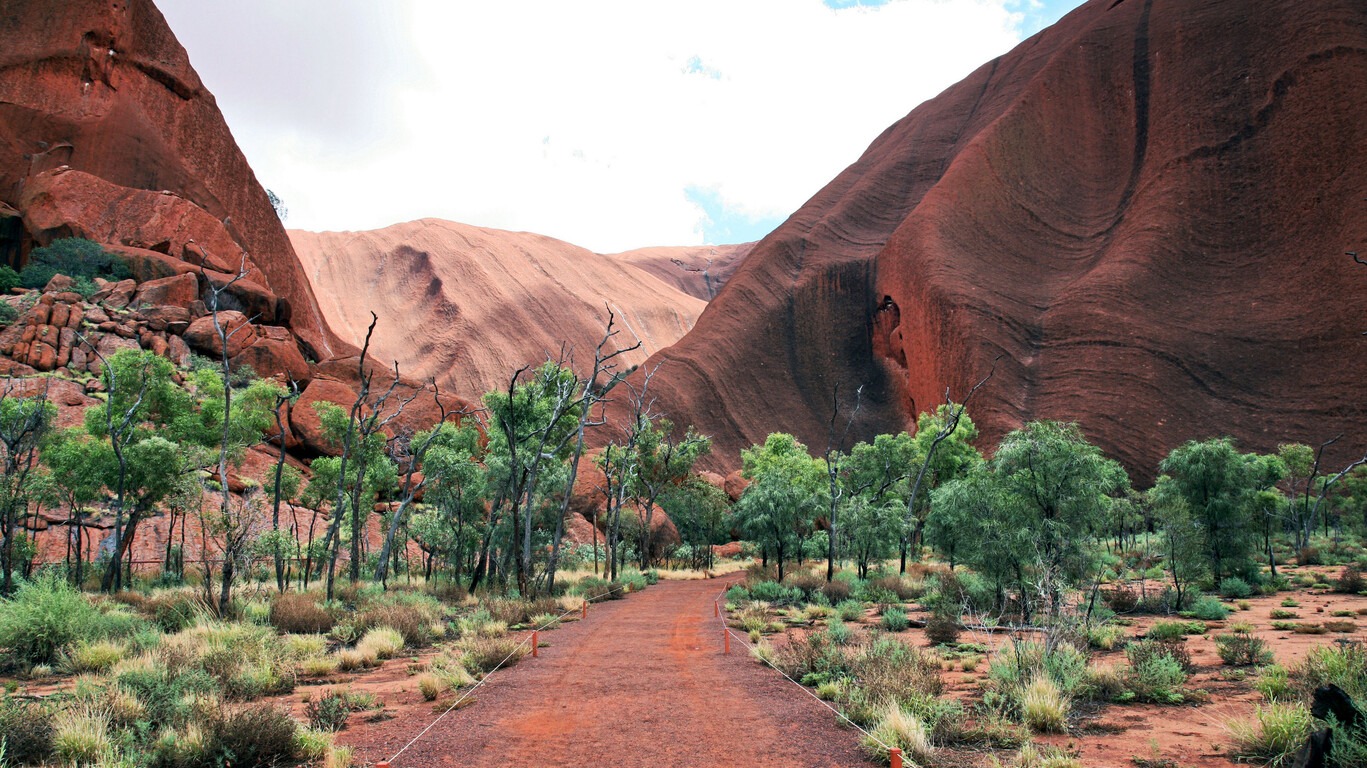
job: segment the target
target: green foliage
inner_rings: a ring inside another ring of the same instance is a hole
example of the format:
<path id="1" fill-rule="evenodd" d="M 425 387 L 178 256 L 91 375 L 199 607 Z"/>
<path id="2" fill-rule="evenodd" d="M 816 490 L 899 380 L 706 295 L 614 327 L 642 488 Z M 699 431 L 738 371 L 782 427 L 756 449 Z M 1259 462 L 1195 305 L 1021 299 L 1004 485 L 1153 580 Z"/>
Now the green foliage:
<path id="1" fill-rule="evenodd" d="M 1245 580 L 1236 576 L 1229 576 L 1220 581 L 1218 591 L 1221 596 L 1228 599 L 1237 599 L 1246 598 L 1252 595 L 1254 591 L 1252 586 Z"/>
<path id="2" fill-rule="evenodd" d="M 0 265 L 0 294 L 10 294 L 14 288 L 18 287 L 21 283 L 20 275 L 7 265 Z"/>
<path id="3" fill-rule="evenodd" d="M 69 277 L 90 279 L 96 277 L 117 281 L 129 278 L 133 275 L 123 259 L 105 250 L 98 243 L 82 238 L 63 238 L 55 240 L 49 245 L 36 248 L 31 252 L 28 263 L 19 275 L 21 284 L 28 288 L 43 288 L 55 274 L 63 274 Z"/>
<path id="4" fill-rule="evenodd" d="M 17 309 L 11 304 L 4 301 L 0 301 L 0 326 L 8 326 L 18 319 L 19 314 Z"/>
<path id="5" fill-rule="evenodd" d="M 830 642 L 836 645 L 845 645 L 851 642 L 853 635 L 852 631 L 837 617 L 832 617 L 829 621 L 825 633 Z"/>
<path id="6" fill-rule="evenodd" d="M 1255 710 L 1253 721 L 1233 721 L 1228 725 L 1233 741 L 1233 752 L 1239 759 L 1255 759 L 1272 766 L 1278 766 L 1288 763 L 1303 746 L 1313 727 L 1313 717 L 1306 706 L 1298 702 L 1273 702 L 1266 705 L 1259 705 Z"/>
<path id="7" fill-rule="evenodd" d="M 789 434 L 775 433 L 769 436 L 763 446 L 755 446 L 742 452 L 744 477 L 752 481 L 736 505 L 736 522 L 751 540 L 769 549 L 776 557 L 781 578 L 786 560 L 797 548 L 799 534 L 810 530 L 816 515 L 824 508 L 827 489 L 823 465 L 808 454 L 805 446 Z"/>
<path id="8" fill-rule="evenodd" d="M 1225 664 L 1233 666 L 1259 666 L 1272 663 L 1273 655 L 1265 641 L 1247 632 L 1236 632 L 1231 634 L 1218 635 L 1214 637 L 1218 654 Z"/>
<path id="9" fill-rule="evenodd" d="M 1229 609 L 1218 598 L 1208 595 L 1203 595 L 1193 603 L 1189 612 L 1196 618 L 1208 621 L 1220 621 L 1228 617 Z"/>
<path id="10" fill-rule="evenodd" d="M 7 766 L 37 764 L 43 762 L 51 753 L 53 736 L 52 713 L 44 703 L 4 696 L 0 701 L 0 738 L 3 742 L 3 764 Z"/>
<path id="11" fill-rule="evenodd" d="M 1088 583 L 1100 568 L 1094 521 L 1105 517 L 1114 497 L 1128 489 L 1128 479 L 1121 467 L 1087 442 L 1076 425 L 1048 421 L 1032 422 L 1004 437 L 991 461 L 972 470 L 963 478 L 946 484 L 932 493 L 931 541 L 947 555 L 960 560 L 991 582 L 1011 586 L 1027 617 L 1031 614 L 1035 594 L 1043 594 L 1051 614 L 1060 610 L 1062 597 L 1068 586 Z M 952 542 L 941 537 L 945 531 L 953 531 Z"/>
<path id="12" fill-rule="evenodd" d="M 50 664 L 56 662 L 62 649 L 72 643 L 99 639 L 131 627 L 127 622 L 100 612 L 83 595 L 55 575 L 49 573 L 30 583 L 22 584 L 13 598 L 0 602 L 0 648 L 6 649 L 9 662 L 21 664 Z"/>
<path id="13" fill-rule="evenodd" d="M 1185 699 L 1181 689 L 1186 682 L 1187 674 L 1182 662 L 1175 654 L 1174 645 L 1147 640 L 1130 644 L 1126 648 L 1126 655 L 1131 667 L 1127 682 L 1128 690 L 1137 700 L 1160 704 L 1179 704 Z"/>
<path id="14" fill-rule="evenodd" d="M 1258 678 L 1254 687 L 1269 701 L 1287 700 L 1295 696 L 1288 672 L 1283 666 L 1276 664 L 1271 664 L 1260 669 Z"/>
<path id="15" fill-rule="evenodd" d="M 1351 697 L 1358 701 L 1367 700 L 1367 646 L 1359 642 L 1348 642 L 1331 646 L 1321 645 L 1313 647 L 1292 671 L 1291 678 L 1302 695 L 1308 698 L 1315 689 L 1326 684 L 1335 684 Z"/>
<path id="16" fill-rule="evenodd" d="M 900 632 L 906 630 L 909 626 L 909 619 L 907 614 L 904 609 L 894 606 L 890 606 L 884 610 L 881 619 L 882 627 L 891 632 Z"/>

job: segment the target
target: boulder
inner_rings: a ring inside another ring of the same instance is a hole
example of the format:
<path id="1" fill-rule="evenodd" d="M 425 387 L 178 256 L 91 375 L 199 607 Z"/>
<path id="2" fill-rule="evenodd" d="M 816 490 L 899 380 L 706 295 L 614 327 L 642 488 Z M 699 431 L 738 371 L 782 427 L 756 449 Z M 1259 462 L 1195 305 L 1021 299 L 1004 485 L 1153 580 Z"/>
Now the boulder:
<path id="1" fill-rule="evenodd" d="M 290 426 L 303 445 L 316 452 L 331 455 L 338 455 L 341 449 L 326 438 L 319 416 L 313 405 L 320 402 L 332 403 L 349 410 L 356 400 L 356 392 L 346 384 L 331 378 L 314 377 L 290 409 Z"/>
<path id="2" fill-rule="evenodd" d="M 152 306 L 140 310 L 139 315 L 149 328 L 155 331 L 163 331 L 178 335 L 186 332 L 191 324 L 191 316 L 189 310 L 181 306 Z M 210 329 L 212 332 L 212 320 L 210 320 Z"/>
<path id="3" fill-rule="evenodd" d="M 261 337 L 230 360 L 233 366 L 250 365 L 260 376 L 298 382 L 302 386 L 307 384 L 311 378 L 310 368 L 292 337 L 287 340 L 269 337 Z"/>
<path id="4" fill-rule="evenodd" d="M 158 279 L 143 283 L 137 289 L 134 299 L 135 304 L 149 306 L 170 306 L 188 309 L 191 303 L 199 299 L 199 279 L 192 273 L 184 273 L 175 276 Z"/>
<path id="5" fill-rule="evenodd" d="M 242 313 L 234 310 L 226 310 L 218 313 L 219 323 L 227 335 L 227 353 L 230 358 L 238 356 L 242 350 L 256 342 L 255 329 Z M 223 354 L 223 344 L 214 324 L 213 315 L 194 319 L 181 336 L 193 348 L 217 358 Z"/>
<path id="6" fill-rule="evenodd" d="M 60 293 L 72 290 L 74 286 L 74 281 L 71 277 L 61 274 L 56 274 L 51 278 L 43 289 L 43 293 Z"/>

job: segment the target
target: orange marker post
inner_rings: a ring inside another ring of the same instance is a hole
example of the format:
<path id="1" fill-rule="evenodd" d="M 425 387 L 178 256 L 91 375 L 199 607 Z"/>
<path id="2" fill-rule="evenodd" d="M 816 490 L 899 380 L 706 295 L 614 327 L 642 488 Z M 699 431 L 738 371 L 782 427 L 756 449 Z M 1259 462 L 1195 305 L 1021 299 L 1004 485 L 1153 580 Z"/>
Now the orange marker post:
<path id="1" fill-rule="evenodd" d="M 729 656 L 730 650 L 730 633 L 724 629 L 724 654 Z"/>
<path id="2" fill-rule="evenodd" d="M 898 748 L 894 747 L 889 749 L 890 768 L 902 768 L 902 751 Z"/>
<path id="3" fill-rule="evenodd" d="M 581 619 L 587 619 L 587 613 L 588 601 L 586 598 L 581 604 Z"/>
<path id="4" fill-rule="evenodd" d="M 534 630 L 532 634 L 532 638 L 531 642 L 532 648 L 532 657 L 537 658 L 539 654 L 539 648 L 538 631 Z"/>
<path id="5" fill-rule="evenodd" d="M 375 764 L 375 768 L 390 768 L 390 763 L 387 761 L 380 761 Z"/>
<path id="6" fill-rule="evenodd" d="M 714 617 L 719 617 L 719 605 L 715 600 L 714 603 Z"/>

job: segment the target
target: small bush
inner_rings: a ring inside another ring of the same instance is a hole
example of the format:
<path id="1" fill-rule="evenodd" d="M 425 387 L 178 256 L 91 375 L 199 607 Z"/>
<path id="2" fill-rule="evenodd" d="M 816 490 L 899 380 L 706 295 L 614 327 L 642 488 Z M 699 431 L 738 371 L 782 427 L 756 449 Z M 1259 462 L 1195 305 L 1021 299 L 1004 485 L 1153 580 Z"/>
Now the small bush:
<path id="1" fill-rule="evenodd" d="M 1292 608 L 1299 607 L 1300 603 L 1293 598 L 1289 597 L 1283 599 L 1280 603 L 1281 606 L 1285 608 Z"/>
<path id="2" fill-rule="evenodd" d="M 487 674 L 502 665 L 513 666 L 527 651 L 524 644 L 511 638 L 497 638 L 474 637 L 461 639 L 458 647 L 464 652 L 460 660 L 472 675 Z"/>
<path id="3" fill-rule="evenodd" d="M 894 701 L 885 705 L 870 735 L 860 740 L 863 748 L 875 757 L 886 758 L 888 754 L 886 746 L 901 748 L 903 754 L 914 765 L 925 765 L 930 763 L 934 752 L 930 733 L 919 717 Z"/>
<path id="4" fill-rule="evenodd" d="M 1356 631 L 1358 627 L 1356 623 L 1350 620 L 1331 620 L 1324 622 L 1323 626 L 1327 631 L 1337 633 L 1351 633 Z"/>
<path id="5" fill-rule="evenodd" d="M 1220 581 L 1218 591 L 1221 596 L 1228 599 L 1240 599 L 1250 597 L 1254 592 L 1253 587 L 1245 580 L 1234 576 L 1230 576 Z"/>
<path id="6" fill-rule="evenodd" d="M 813 595 L 821 593 L 822 588 L 826 583 L 824 578 L 810 571 L 799 571 L 786 575 L 782 584 L 790 589 L 800 589 L 806 599 L 811 599 Z"/>
<path id="7" fill-rule="evenodd" d="M 1174 621 L 1165 621 L 1159 620 L 1152 625 L 1147 633 L 1149 639 L 1165 642 L 1172 642 L 1181 641 L 1187 634 L 1202 634 L 1205 630 L 1205 625 L 1198 622 Z"/>
<path id="8" fill-rule="evenodd" d="M 1330 645 L 1324 645 L 1313 647 L 1293 670 L 1291 675 L 1301 696 L 1309 698 L 1315 689 L 1326 684 L 1336 684 L 1351 697 L 1360 701 L 1367 698 L 1367 647 L 1360 643 L 1353 642 Z"/>
<path id="9" fill-rule="evenodd" d="M 1294 694 L 1287 670 L 1282 666 L 1274 664 L 1261 668 L 1255 687 L 1267 700 L 1272 701 L 1286 700 L 1292 698 Z"/>
<path id="10" fill-rule="evenodd" d="M 1364 577 L 1363 569 L 1361 565 L 1354 563 L 1344 568 L 1336 582 L 1334 588 L 1336 592 L 1355 595 L 1367 590 L 1367 577 Z"/>
<path id="11" fill-rule="evenodd" d="M 1088 643 L 1091 647 L 1103 650 L 1113 650 L 1124 638 L 1124 627 L 1112 624 L 1104 624 L 1088 629 L 1087 634 Z"/>
<path id="12" fill-rule="evenodd" d="M 1116 613 L 1128 613 L 1135 610 L 1139 604 L 1139 593 L 1125 585 L 1121 585 L 1111 589 L 1103 590 L 1101 594 L 1104 603 Z"/>
<path id="13" fill-rule="evenodd" d="M 1187 679 L 1186 667 L 1174 651 L 1179 646 L 1147 640 L 1128 645 L 1125 652 L 1132 668 L 1127 686 L 1138 700 L 1162 704 L 1179 704 L 1184 698 L 1180 689 Z"/>
<path id="14" fill-rule="evenodd" d="M 0 301 L 0 326 L 7 326 L 15 322 L 18 318 L 19 314 L 17 309 L 11 304 L 4 301 Z"/>
<path id="15" fill-rule="evenodd" d="M 1205 595 L 1195 601 L 1190 609 L 1193 616 L 1206 621 L 1219 621 L 1227 618 L 1229 610 L 1217 597 Z"/>
<path id="16" fill-rule="evenodd" d="M 750 586 L 750 595 L 752 599 L 771 603 L 777 605 L 791 605 L 803 602 L 804 597 L 801 589 L 791 589 L 773 581 L 763 581 Z"/>
<path id="17" fill-rule="evenodd" d="M 67 650 L 64 666 L 73 674 L 100 673 L 108 670 L 124 658 L 126 648 L 120 643 L 107 640 L 79 641 Z"/>
<path id="18" fill-rule="evenodd" d="M 844 600 L 835 605 L 835 612 L 839 619 L 843 621 L 858 621 L 864 616 L 864 607 L 862 603 L 852 600 Z"/>
<path id="19" fill-rule="evenodd" d="M 957 642 L 961 630 L 957 618 L 937 610 L 927 619 L 925 633 L 930 643 L 938 645 L 948 645 Z"/>
<path id="20" fill-rule="evenodd" d="M 55 757 L 62 762 L 78 766 L 98 763 L 110 752 L 112 745 L 108 713 L 88 706 L 70 708 L 58 713 L 53 721 L 52 750 Z"/>
<path id="21" fill-rule="evenodd" d="M 397 630 L 381 626 L 368 630 L 357 645 L 356 650 L 368 656 L 372 655 L 376 658 L 382 660 L 391 658 L 404 648 L 405 643 L 403 635 Z"/>
<path id="22" fill-rule="evenodd" d="M 1298 565 L 1302 566 L 1309 565 L 1319 565 L 1323 563 L 1322 553 L 1316 547 L 1310 546 L 1304 546 L 1298 551 L 1297 560 Z"/>
<path id="23" fill-rule="evenodd" d="M 1235 720 L 1226 724 L 1232 739 L 1234 756 L 1240 759 L 1258 760 L 1273 765 L 1282 765 L 1299 751 L 1311 732 L 1313 719 L 1309 710 L 1299 702 L 1272 702 L 1257 707 L 1252 721 Z"/>
<path id="24" fill-rule="evenodd" d="M 60 650 L 81 641 L 91 641 L 114 634 L 118 629 L 118 619 L 112 619 L 95 608 L 84 596 L 55 575 L 48 575 L 20 586 L 13 598 L 0 601 L 0 647 L 7 649 L 9 661 L 25 664 L 51 664 L 58 660 Z"/>
<path id="25" fill-rule="evenodd" d="M 850 584 L 846 581 L 839 579 L 835 579 L 825 583 L 821 586 L 821 592 L 832 605 L 836 605 L 851 598 L 853 590 Z"/>
<path id="26" fill-rule="evenodd" d="M 54 731 L 51 713 L 40 703 L 6 697 L 0 700 L 0 733 L 4 741 L 4 764 L 9 765 L 35 764 L 43 761 L 51 753 Z"/>
<path id="27" fill-rule="evenodd" d="M 402 646 L 419 647 L 427 645 L 431 640 L 430 625 L 435 617 L 416 606 L 400 604 L 389 604 L 385 605 L 372 605 L 357 615 L 355 622 L 357 630 L 365 634 L 377 628 L 387 628 L 398 632 L 402 640 Z"/>
<path id="28" fill-rule="evenodd" d="M 0 293 L 9 294 L 12 290 L 20 285 L 20 275 L 7 265 L 0 265 Z"/>
<path id="29" fill-rule="evenodd" d="M 275 596 L 271 603 L 269 620 L 271 625 L 280 632 L 291 633 L 310 633 L 325 634 L 332 630 L 336 623 L 335 619 L 319 605 L 315 596 L 307 593 L 295 592 L 287 592 Z"/>
<path id="30" fill-rule="evenodd" d="M 425 673 L 418 678 L 417 682 L 418 688 L 425 701 L 433 701 L 450 688 L 444 678 L 437 675 L 429 673 Z"/>
<path id="31" fill-rule="evenodd" d="M 1299 624 L 1292 630 L 1294 634 L 1319 635 L 1325 634 L 1329 631 L 1325 626 L 1318 624 Z"/>
<path id="32" fill-rule="evenodd" d="M 897 576 L 886 576 L 869 582 L 872 588 L 895 595 L 897 599 L 905 602 L 919 598 L 925 591 L 924 581 L 916 582 Z"/>
<path id="33" fill-rule="evenodd" d="M 222 711 L 212 719 L 210 727 L 213 734 L 215 764 L 250 766 L 270 766 L 288 763 L 294 757 L 297 726 L 294 720 L 275 706 L 260 704 L 234 710 Z"/>
<path id="34" fill-rule="evenodd" d="M 353 709 L 353 701 L 345 692 L 337 690 L 329 690 L 316 697 L 310 697 L 305 706 L 305 713 L 311 728 L 318 731 L 334 732 L 343 729 Z"/>
<path id="35" fill-rule="evenodd" d="M 825 634 L 830 641 L 837 645 L 845 645 L 852 641 L 853 635 L 852 631 L 838 618 L 832 618 L 828 623 Z"/>
<path id="36" fill-rule="evenodd" d="M 1270 618 L 1277 620 L 1297 619 L 1299 615 L 1292 611 L 1278 608 L 1280 609 L 1273 609 L 1270 613 Z"/>
<path id="37" fill-rule="evenodd" d="M 1066 721 L 1070 706 L 1066 696 L 1061 692 L 1058 686 L 1048 675 L 1038 674 L 1022 690 L 1020 703 L 1022 722 L 1034 732 L 1062 732 L 1066 727 Z"/>
<path id="38" fill-rule="evenodd" d="M 891 632 L 900 632 L 905 630 L 909 627 L 910 623 L 907 613 L 903 609 L 896 607 L 888 607 L 883 613 L 881 618 L 882 626 L 887 630 Z"/>
<path id="39" fill-rule="evenodd" d="M 1237 632 L 1232 634 L 1218 635 L 1214 637 L 1218 654 L 1225 664 L 1233 666 L 1258 666 L 1271 663 L 1273 655 L 1266 642 L 1246 632 Z"/>

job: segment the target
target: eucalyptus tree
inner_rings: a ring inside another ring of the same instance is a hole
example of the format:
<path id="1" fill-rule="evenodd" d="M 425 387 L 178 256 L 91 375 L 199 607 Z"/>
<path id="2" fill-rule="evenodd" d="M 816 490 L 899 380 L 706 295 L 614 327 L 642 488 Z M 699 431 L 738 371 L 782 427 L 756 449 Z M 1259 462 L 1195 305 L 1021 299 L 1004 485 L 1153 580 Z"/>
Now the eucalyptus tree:
<path id="1" fill-rule="evenodd" d="M 0 392 L 0 539 L 0 571 L 4 572 L 0 591 L 7 595 L 13 591 L 13 573 L 15 562 L 15 543 L 16 529 L 22 515 L 27 513 L 33 492 L 40 445 L 55 421 L 57 409 L 48 399 L 46 389 L 34 396 L 24 397 L 14 396 L 13 380 L 7 380 L 4 390 Z"/>
<path id="2" fill-rule="evenodd" d="M 824 464 L 810 456 L 806 447 L 790 434 L 773 432 L 763 444 L 742 451 L 743 476 L 751 481 L 736 505 L 737 521 L 750 539 L 774 553 L 777 563 L 779 580 L 783 578 L 785 562 L 799 540 L 814 524 L 817 514 L 826 507 L 826 491 Z"/>

